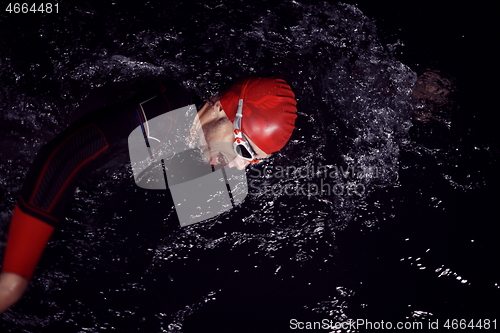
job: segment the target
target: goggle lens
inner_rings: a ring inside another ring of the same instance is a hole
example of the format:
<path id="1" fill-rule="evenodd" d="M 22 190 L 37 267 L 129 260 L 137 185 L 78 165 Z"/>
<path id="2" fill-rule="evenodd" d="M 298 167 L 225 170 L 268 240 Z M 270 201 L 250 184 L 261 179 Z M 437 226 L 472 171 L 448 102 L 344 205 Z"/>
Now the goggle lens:
<path id="1" fill-rule="evenodd" d="M 236 151 L 237 154 L 242 157 L 246 159 L 253 159 L 253 155 L 252 154 L 245 146 L 240 144 L 235 147 Z"/>

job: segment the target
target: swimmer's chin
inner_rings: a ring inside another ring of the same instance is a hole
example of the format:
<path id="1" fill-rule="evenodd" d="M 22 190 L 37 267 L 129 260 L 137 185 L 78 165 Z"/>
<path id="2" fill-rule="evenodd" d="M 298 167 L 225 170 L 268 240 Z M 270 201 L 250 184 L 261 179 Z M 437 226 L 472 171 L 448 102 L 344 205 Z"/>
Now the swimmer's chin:
<path id="1" fill-rule="evenodd" d="M 200 156 L 201 161 L 206 164 L 214 166 L 220 165 L 222 163 L 218 163 L 216 154 L 211 154 L 205 151 L 206 152 L 201 153 Z"/>
<path id="2" fill-rule="evenodd" d="M 208 160 L 208 163 L 213 166 L 217 166 L 226 165 L 227 163 L 227 161 L 225 160 L 221 161 L 220 152 L 218 152 L 210 154 L 210 156 Z"/>

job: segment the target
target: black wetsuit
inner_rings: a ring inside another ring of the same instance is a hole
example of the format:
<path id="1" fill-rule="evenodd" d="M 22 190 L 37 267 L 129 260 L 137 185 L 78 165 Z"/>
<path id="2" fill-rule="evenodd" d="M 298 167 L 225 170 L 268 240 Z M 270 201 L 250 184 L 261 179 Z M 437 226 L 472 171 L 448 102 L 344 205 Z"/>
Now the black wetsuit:
<path id="1" fill-rule="evenodd" d="M 145 122 L 144 115 L 149 119 L 176 109 L 193 104 L 190 94 L 176 84 L 169 82 L 149 82 L 142 86 L 141 90 L 128 100 L 89 112 L 74 122 L 63 132 L 40 149 L 28 173 L 12 217 L 2 271 L 18 274 L 30 280 L 43 250 L 54 229 L 62 219 L 65 205 L 74 193 L 77 183 L 85 173 L 106 164 L 114 155 L 115 149 L 126 151 L 128 137 L 133 130 Z M 154 106 L 144 110 L 141 103 L 151 99 L 155 99 Z"/>
<path id="2" fill-rule="evenodd" d="M 157 95 L 159 103 L 153 108 L 146 110 L 148 120 L 172 110 L 191 104 L 192 101 L 188 93 L 175 84 L 170 84 L 150 82 L 147 87 L 127 101 L 90 112 L 71 124 L 67 129 L 46 145 L 39 151 L 30 169 L 19 197 L 18 205 L 24 211 L 51 225 L 56 225 L 62 217 L 64 205 L 73 194 L 81 175 L 90 170 L 97 168 L 107 162 L 112 150 L 126 147 L 128 135 L 143 122 L 139 104 L 144 101 Z"/>

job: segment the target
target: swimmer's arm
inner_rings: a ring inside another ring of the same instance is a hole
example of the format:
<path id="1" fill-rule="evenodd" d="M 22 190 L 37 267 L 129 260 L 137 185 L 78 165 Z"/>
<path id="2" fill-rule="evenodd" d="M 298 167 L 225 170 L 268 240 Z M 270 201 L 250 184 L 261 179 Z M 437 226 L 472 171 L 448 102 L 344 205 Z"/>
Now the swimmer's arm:
<path id="1" fill-rule="evenodd" d="M 23 277 L 14 273 L 5 272 L 0 274 L 0 313 L 2 313 L 19 300 L 28 286 L 28 281 Z"/>
<path id="2" fill-rule="evenodd" d="M 20 299 L 25 291 L 34 272 L 42 252 L 54 229 L 54 227 L 47 224 L 37 218 L 25 213 L 16 205 L 11 220 L 9 231 L 0 278 L 0 314 L 6 310 Z"/>

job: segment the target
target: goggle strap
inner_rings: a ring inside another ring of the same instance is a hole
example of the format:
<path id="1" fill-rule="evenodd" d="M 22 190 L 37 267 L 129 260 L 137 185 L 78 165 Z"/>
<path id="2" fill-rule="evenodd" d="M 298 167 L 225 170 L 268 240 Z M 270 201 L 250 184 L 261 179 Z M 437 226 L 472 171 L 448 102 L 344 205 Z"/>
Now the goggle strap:
<path id="1" fill-rule="evenodd" d="M 241 130 L 241 124 L 243 104 L 244 99 L 239 99 L 238 103 L 238 107 L 234 121 L 235 136 L 236 134 L 236 130 L 239 130 L 238 136 L 240 136 L 243 138 L 244 142 L 239 144 L 234 143 L 235 152 L 239 155 L 236 149 L 237 146 L 240 146 L 246 150 L 247 150 L 250 155 L 255 155 L 255 153 L 252 148 L 248 143 L 247 139 Z M 254 159 L 249 162 L 252 163 L 256 163 L 260 161 L 256 159 Z M 244 159 L 248 160 L 249 159 L 245 158 Z M 243 158 L 243 156 L 239 156 Z"/>
<path id="2" fill-rule="evenodd" d="M 234 128 L 237 129 L 241 130 L 242 109 L 243 105 L 243 99 L 239 99 L 237 113 L 236 112 L 236 117 L 234 121 Z"/>

